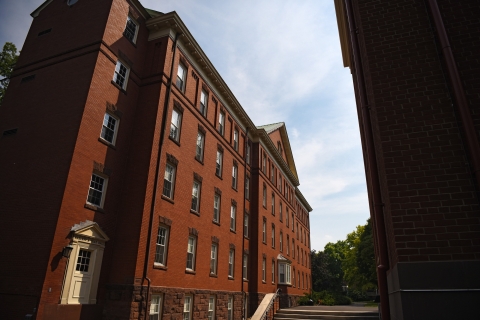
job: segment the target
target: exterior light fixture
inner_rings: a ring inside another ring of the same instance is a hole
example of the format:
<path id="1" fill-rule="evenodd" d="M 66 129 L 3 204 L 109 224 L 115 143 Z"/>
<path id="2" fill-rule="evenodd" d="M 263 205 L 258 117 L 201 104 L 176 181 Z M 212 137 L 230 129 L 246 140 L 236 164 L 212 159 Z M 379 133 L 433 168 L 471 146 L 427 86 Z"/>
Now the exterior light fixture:
<path id="1" fill-rule="evenodd" d="M 66 258 L 69 258 L 70 255 L 72 250 L 73 250 L 73 246 L 69 245 L 65 247 L 64 247 L 62 251 L 62 256 Z"/>

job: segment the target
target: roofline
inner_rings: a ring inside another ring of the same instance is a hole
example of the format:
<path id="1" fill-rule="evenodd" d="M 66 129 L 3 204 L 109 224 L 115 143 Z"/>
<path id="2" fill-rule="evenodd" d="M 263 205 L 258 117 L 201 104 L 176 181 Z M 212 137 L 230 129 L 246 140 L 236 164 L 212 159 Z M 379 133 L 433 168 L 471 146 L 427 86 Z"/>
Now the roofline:
<path id="1" fill-rule="evenodd" d="M 344 4 L 343 0 L 334 0 L 336 16 L 337 18 L 337 24 L 338 28 L 341 47 L 343 62 L 344 67 L 351 67 L 350 52 L 349 45 L 348 24 L 346 20 L 346 16 Z"/>
<path id="2" fill-rule="evenodd" d="M 298 198 L 299 198 L 302 203 L 306 208 L 308 211 L 309 212 L 313 211 L 312 207 L 310 206 L 308 202 L 305 198 L 301 192 L 298 188 L 295 188 L 295 193 Z"/>

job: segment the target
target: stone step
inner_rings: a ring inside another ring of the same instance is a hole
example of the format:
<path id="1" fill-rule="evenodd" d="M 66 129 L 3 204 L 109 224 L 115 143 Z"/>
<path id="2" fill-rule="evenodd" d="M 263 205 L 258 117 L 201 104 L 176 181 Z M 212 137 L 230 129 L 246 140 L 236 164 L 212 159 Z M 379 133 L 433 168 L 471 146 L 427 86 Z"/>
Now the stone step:
<path id="1" fill-rule="evenodd" d="M 296 320 L 301 319 L 324 320 L 375 320 L 379 319 L 379 313 L 374 311 L 368 310 L 363 311 L 361 310 L 324 310 L 318 309 L 314 308 L 303 310 L 297 308 L 283 309 L 278 310 L 274 318 L 276 320 Z"/>

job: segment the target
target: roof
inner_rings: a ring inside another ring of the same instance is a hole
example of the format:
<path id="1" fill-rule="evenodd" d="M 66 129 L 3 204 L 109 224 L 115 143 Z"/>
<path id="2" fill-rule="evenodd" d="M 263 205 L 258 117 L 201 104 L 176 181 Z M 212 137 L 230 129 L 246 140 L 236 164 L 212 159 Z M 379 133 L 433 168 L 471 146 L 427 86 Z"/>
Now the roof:
<path id="1" fill-rule="evenodd" d="M 285 125 L 285 123 L 283 122 L 279 122 L 277 123 L 260 126 L 257 127 L 257 129 L 264 129 L 267 133 L 268 134 L 276 130 Z"/>

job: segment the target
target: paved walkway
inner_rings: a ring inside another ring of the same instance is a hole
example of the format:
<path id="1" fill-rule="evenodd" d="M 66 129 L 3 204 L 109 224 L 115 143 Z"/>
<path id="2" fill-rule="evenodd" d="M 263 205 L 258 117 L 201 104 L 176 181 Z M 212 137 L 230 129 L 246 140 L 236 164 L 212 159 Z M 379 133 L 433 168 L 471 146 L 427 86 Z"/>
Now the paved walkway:
<path id="1" fill-rule="evenodd" d="M 376 312 L 378 311 L 378 307 L 368 307 L 351 305 L 341 306 L 325 306 L 319 305 L 321 306 L 300 306 L 288 308 L 288 310 L 301 310 L 310 311 L 308 310 L 314 311 L 318 310 L 327 311 L 350 311 L 363 312 L 361 311 L 370 312 Z"/>

